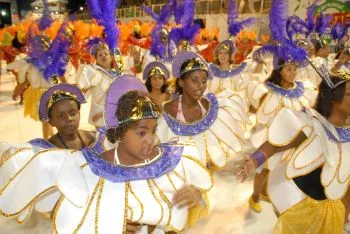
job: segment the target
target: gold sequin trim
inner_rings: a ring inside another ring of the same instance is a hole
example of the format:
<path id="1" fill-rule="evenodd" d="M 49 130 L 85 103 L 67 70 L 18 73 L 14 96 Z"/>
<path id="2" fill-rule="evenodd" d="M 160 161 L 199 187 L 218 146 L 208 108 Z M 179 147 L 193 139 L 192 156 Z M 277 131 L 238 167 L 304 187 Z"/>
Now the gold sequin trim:
<path id="1" fill-rule="evenodd" d="M 129 189 L 130 193 L 134 196 L 136 200 L 139 204 L 141 209 L 141 214 L 139 218 L 137 219 L 136 223 L 140 222 L 140 221 L 142 218 L 144 214 L 144 207 L 141 201 L 136 195 L 133 190 L 131 184 L 129 184 Z"/>
<path id="2" fill-rule="evenodd" d="M 98 232 L 99 216 L 100 204 L 101 200 L 104 187 L 105 180 L 101 178 L 100 177 L 99 185 L 100 183 L 98 193 L 96 206 L 95 213 L 95 234 L 98 234 L 99 230 Z"/>
<path id="3" fill-rule="evenodd" d="M 152 187 L 151 182 L 150 180 L 147 180 L 148 185 L 151 192 L 156 201 L 159 205 L 161 209 L 161 217 L 159 221 L 157 222 L 155 226 L 158 226 L 160 224 L 164 217 L 164 209 L 161 203 L 158 198 L 155 194 Z"/>

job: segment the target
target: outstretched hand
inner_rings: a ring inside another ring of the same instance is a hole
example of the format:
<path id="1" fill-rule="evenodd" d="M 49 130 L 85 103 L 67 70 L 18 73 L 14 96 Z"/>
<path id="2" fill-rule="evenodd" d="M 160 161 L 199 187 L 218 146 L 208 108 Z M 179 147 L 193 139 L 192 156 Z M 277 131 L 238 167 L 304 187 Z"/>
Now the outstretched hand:
<path id="1" fill-rule="evenodd" d="M 242 164 L 239 168 L 239 170 L 236 176 L 237 176 L 237 178 L 243 182 L 251 175 L 253 174 L 257 167 L 257 162 L 249 155 L 245 155 L 245 159 Z"/>

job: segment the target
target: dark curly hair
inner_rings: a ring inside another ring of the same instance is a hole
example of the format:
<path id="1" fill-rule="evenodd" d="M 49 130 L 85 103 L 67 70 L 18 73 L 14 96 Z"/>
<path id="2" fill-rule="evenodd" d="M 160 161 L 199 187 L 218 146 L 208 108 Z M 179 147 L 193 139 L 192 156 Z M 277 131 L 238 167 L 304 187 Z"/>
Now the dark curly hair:
<path id="1" fill-rule="evenodd" d="M 142 99 L 147 97 L 148 96 L 144 93 L 137 91 L 130 91 L 126 93 L 119 99 L 118 104 L 117 110 L 115 115 L 118 120 L 123 120 L 129 118 L 132 113 L 132 109 L 136 104 L 138 100 Z M 128 122 L 115 128 L 109 129 L 107 131 L 107 139 L 112 143 L 114 143 L 122 138 L 128 129 L 135 127 L 140 122 L 138 121 L 131 121 L 133 122 Z M 144 107 L 143 112 L 144 110 L 149 107 Z"/>
<path id="2" fill-rule="evenodd" d="M 326 118 L 327 118 L 331 115 L 333 108 L 333 104 L 341 102 L 343 100 L 345 92 L 347 82 L 344 82 L 333 89 L 330 88 L 324 80 L 320 84 L 319 88 L 319 92 L 317 98 L 316 105 L 315 103 L 315 108 L 320 114 Z M 336 84 L 344 80 L 334 75 L 331 75 L 331 79 L 334 84 Z"/>
<path id="3" fill-rule="evenodd" d="M 146 89 L 147 87 L 148 92 L 152 92 L 151 78 L 153 77 L 148 77 L 148 78 L 145 83 Z M 164 76 L 163 77 L 163 82 L 164 82 L 161 88 L 161 93 L 165 93 L 168 87 L 167 81 L 166 80 Z"/>
<path id="4" fill-rule="evenodd" d="M 281 70 L 283 69 L 284 62 L 285 64 L 284 60 L 280 59 L 278 62 L 278 68 L 273 70 L 270 76 L 266 81 L 267 82 L 269 82 L 279 86 L 281 85 L 282 78 L 281 74 Z"/>

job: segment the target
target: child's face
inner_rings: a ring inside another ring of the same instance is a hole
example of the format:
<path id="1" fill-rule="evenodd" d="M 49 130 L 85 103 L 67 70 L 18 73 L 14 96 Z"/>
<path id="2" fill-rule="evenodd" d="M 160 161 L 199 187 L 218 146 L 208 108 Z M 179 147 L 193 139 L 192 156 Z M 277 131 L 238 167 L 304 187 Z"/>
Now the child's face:
<path id="1" fill-rule="evenodd" d="M 152 154 L 156 143 L 156 137 L 157 119 L 143 119 L 138 122 L 136 126 L 128 129 L 122 137 L 120 145 L 123 149 L 128 155 L 137 159 L 141 161 L 145 161 L 147 159 L 151 159 Z"/>
<path id="2" fill-rule="evenodd" d="M 78 131 L 80 119 L 80 111 L 78 107 L 78 105 L 76 101 L 71 99 L 65 99 L 60 101 L 59 101 L 54 104 L 51 109 L 50 122 L 51 125 L 57 128 L 58 132 L 59 132 L 66 135 L 70 135 L 75 133 Z"/>

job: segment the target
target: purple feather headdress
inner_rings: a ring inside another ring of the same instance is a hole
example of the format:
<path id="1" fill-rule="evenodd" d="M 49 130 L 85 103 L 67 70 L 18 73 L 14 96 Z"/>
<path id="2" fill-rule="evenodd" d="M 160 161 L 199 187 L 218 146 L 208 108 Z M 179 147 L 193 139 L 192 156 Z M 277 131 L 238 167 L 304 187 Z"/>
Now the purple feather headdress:
<path id="1" fill-rule="evenodd" d="M 251 24 L 255 22 L 255 19 L 251 17 L 241 21 L 238 21 L 238 14 L 235 0 L 229 0 L 228 17 L 227 21 L 228 25 L 228 31 L 230 34 L 230 35 L 235 37 L 238 33 L 246 27 L 250 26 Z"/>
<path id="2" fill-rule="evenodd" d="M 68 53 L 68 49 L 71 41 L 67 37 L 67 32 L 68 22 L 66 21 L 62 23 L 62 24 L 55 38 L 51 44 L 49 39 L 42 35 L 35 36 L 30 39 L 30 45 L 31 47 L 28 61 L 34 65 L 40 71 L 43 76 L 45 80 L 49 81 L 51 77 L 58 76 L 63 76 L 65 73 L 69 58 Z"/>
<path id="3" fill-rule="evenodd" d="M 292 16 L 288 17 L 286 27 L 288 37 L 290 41 L 297 39 L 295 38 L 301 35 L 305 37 L 303 38 L 307 38 L 310 32 L 308 28 L 307 23 L 301 19 L 297 16 L 293 15 L 295 16 Z"/>
<path id="4" fill-rule="evenodd" d="M 335 26 L 332 27 L 331 34 L 333 39 L 339 41 L 348 34 L 349 27 L 350 25 L 348 25 L 342 24 L 338 22 Z"/>
<path id="5" fill-rule="evenodd" d="M 272 0 L 272 3 L 270 13 L 270 24 L 269 24 L 271 32 L 271 38 L 280 42 L 282 42 L 286 39 L 287 35 L 286 30 L 287 14 L 288 6 L 286 1 L 284 0 Z"/>
<path id="6" fill-rule="evenodd" d="M 326 31 L 326 30 L 330 28 L 331 24 L 331 17 L 330 15 L 326 15 L 320 14 L 317 19 L 314 30 L 319 36 L 323 35 Z"/>
<path id="7" fill-rule="evenodd" d="M 195 5 L 194 0 L 184 0 L 182 4 L 179 5 L 179 3 L 174 3 L 173 10 L 174 8 L 174 14 L 176 23 L 183 25 L 181 27 L 173 28 L 169 34 L 168 41 L 170 43 L 174 42 L 177 46 L 181 40 L 189 41 L 192 45 L 194 39 L 200 28 L 200 26 L 199 25 L 194 23 L 195 7 Z"/>
<path id="8" fill-rule="evenodd" d="M 53 21 L 52 16 L 51 18 L 50 12 L 48 6 L 48 0 L 43 0 L 44 7 L 43 10 L 42 16 L 39 21 L 39 30 L 42 31 L 43 31 L 49 27 L 50 27 Z"/>
<path id="9" fill-rule="evenodd" d="M 151 53 L 153 56 L 158 57 L 163 59 L 165 57 L 166 51 L 166 45 L 163 44 L 162 39 L 162 32 L 164 25 L 166 25 L 171 15 L 172 11 L 173 2 L 169 1 L 166 5 L 164 5 L 159 14 L 159 15 L 155 14 L 149 7 L 145 7 L 143 8 L 145 12 L 151 16 L 156 22 L 155 26 L 152 31 L 151 36 L 152 36 Z"/>
<path id="10" fill-rule="evenodd" d="M 287 18 L 287 7 L 284 0 L 273 0 L 271 9 L 270 14 L 270 23 L 271 37 L 273 40 L 274 44 L 265 45 L 261 48 L 256 51 L 253 55 L 253 59 L 258 62 L 263 62 L 266 56 L 273 56 L 274 60 L 274 69 L 278 68 L 279 61 L 282 61 L 284 64 L 289 63 L 300 63 L 306 60 L 307 54 L 304 48 L 299 47 L 293 42 L 293 38 L 294 34 L 308 32 L 307 25 L 304 21 L 297 17 L 293 17 Z"/>
<path id="11" fill-rule="evenodd" d="M 91 16 L 96 19 L 99 25 L 104 26 L 104 30 L 103 30 L 105 37 L 104 39 L 108 46 L 111 51 L 113 51 L 117 46 L 119 38 L 119 34 L 120 34 L 118 27 L 117 29 L 115 11 L 117 6 L 119 5 L 119 1 L 115 0 L 87 0 L 88 9 Z"/>
<path id="12" fill-rule="evenodd" d="M 306 20 L 309 31 L 310 31 L 314 30 L 315 26 L 315 17 L 316 3 L 314 3 L 308 7 L 307 12 L 307 16 Z"/>

